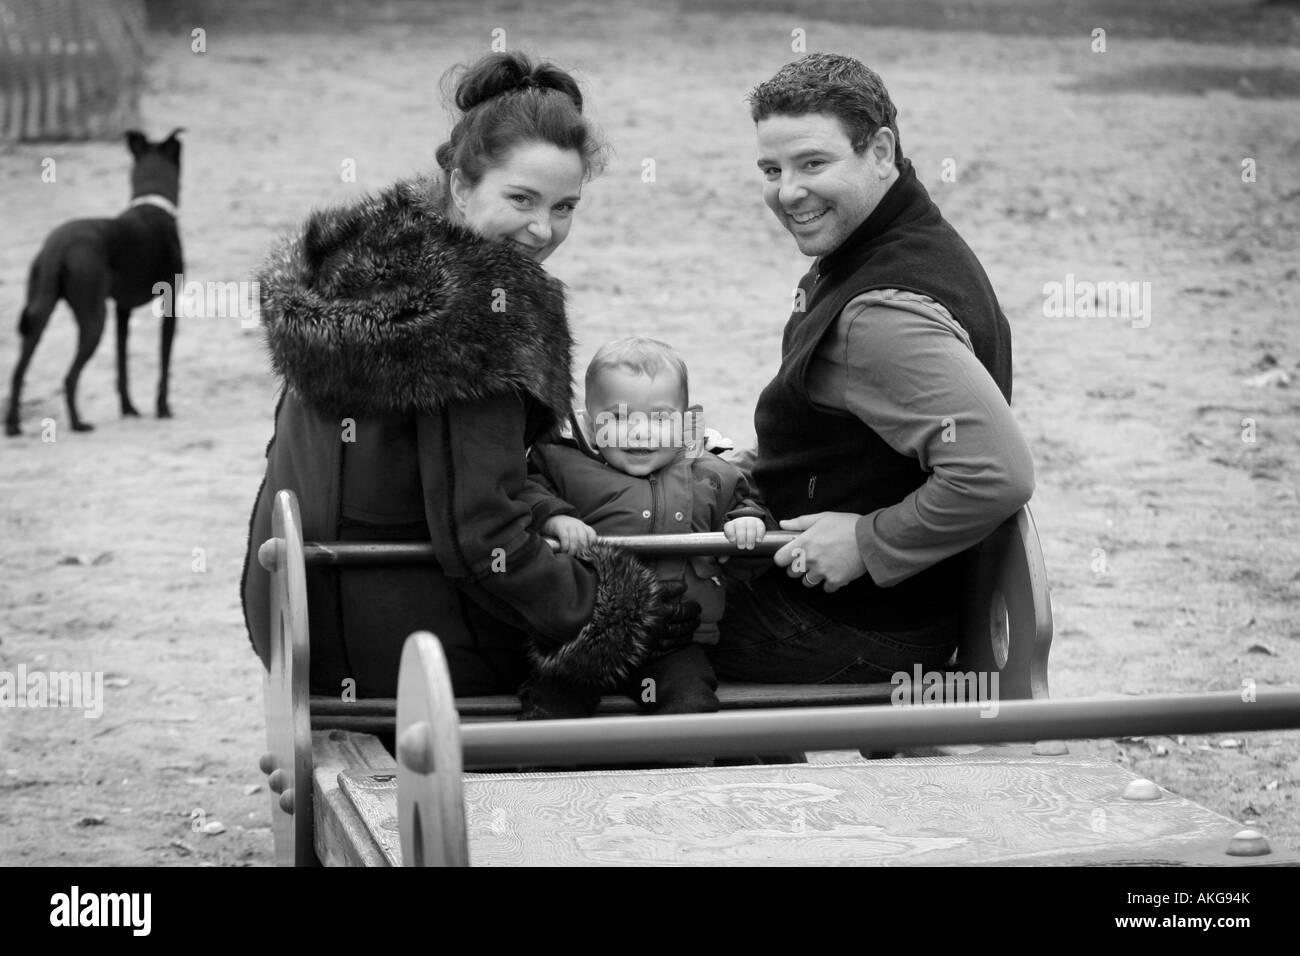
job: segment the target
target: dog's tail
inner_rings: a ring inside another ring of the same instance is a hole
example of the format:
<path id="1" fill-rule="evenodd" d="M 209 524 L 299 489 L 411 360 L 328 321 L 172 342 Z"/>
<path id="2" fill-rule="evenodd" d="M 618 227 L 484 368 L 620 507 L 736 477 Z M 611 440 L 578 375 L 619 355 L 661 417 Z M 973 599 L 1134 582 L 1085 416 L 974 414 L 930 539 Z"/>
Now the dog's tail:
<path id="1" fill-rule="evenodd" d="M 39 258 L 30 266 L 27 288 L 26 300 L 19 319 L 18 330 L 21 336 L 26 336 L 35 331 L 35 322 L 30 308 L 37 298 L 40 277 Z"/>

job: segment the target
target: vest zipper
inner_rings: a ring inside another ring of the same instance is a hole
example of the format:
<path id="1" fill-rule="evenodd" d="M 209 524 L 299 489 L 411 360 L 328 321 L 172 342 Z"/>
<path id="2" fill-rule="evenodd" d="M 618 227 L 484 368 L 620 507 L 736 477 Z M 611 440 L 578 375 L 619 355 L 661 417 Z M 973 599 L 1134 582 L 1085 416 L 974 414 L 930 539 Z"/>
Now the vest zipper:
<path id="1" fill-rule="evenodd" d="M 815 484 L 817 479 L 817 475 L 813 475 L 808 482 L 808 498 L 810 501 L 814 499 L 815 491 Z"/>

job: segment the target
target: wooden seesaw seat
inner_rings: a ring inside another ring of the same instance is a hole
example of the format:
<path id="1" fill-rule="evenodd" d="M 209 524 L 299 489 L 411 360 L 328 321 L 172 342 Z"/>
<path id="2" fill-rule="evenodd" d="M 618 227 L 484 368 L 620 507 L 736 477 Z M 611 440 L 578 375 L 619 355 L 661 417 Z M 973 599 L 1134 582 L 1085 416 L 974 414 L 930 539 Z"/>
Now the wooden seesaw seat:
<path id="1" fill-rule="evenodd" d="M 271 776 L 277 859 L 280 864 L 427 865 L 504 864 L 906 863 L 1243 862 L 1222 853 L 1235 828 L 1231 821 L 1169 794 L 1139 804 L 1121 796 L 1133 776 L 1099 757 L 1045 756 L 1004 748 L 966 756 L 826 764 L 553 773 L 464 773 L 465 769 L 637 762 L 806 750 L 879 749 L 942 743 L 989 742 L 1300 725 L 1300 693 L 1263 694 L 1241 714 L 1224 695 L 1195 695 L 1200 712 L 1181 712 L 1168 696 L 1116 701 L 1047 701 L 1046 660 L 1051 634 L 1045 575 L 1030 516 L 1022 509 L 981 547 L 966 605 L 968 627 L 952 667 L 963 670 L 996 669 L 1001 675 L 999 715 L 985 720 L 981 704 L 905 707 L 864 706 L 889 700 L 890 684 L 851 687 L 723 685 L 723 714 L 517 723 L 514 698 L 454 699 L 440 645 L 427 632 L 411 636 L 403 652 L 398 700 L 346 703 L 309 697 L 305 564 L 427 560 L 416 545 L 303 544 L 291 492 L 276 496 L 273 533 L 258 558 L 273 573 L 271 666 L 265 689 L 270 750 L 261 765 Z M 397 761 L 367 732 L 396 732 Z M 602 711 L 633 710 L 610 697 Z"/>

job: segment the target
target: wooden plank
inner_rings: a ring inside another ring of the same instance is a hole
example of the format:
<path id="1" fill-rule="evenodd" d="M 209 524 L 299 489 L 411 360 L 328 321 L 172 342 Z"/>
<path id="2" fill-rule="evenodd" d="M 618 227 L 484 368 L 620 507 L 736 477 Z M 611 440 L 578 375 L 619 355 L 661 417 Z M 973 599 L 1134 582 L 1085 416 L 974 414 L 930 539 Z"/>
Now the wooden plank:
<path id="1" fill-rule="evenodd" d="M 305 574 L 301 553 L 301 520 L 293 493 L 281 491 L 276 497 L 272 519 L 273 537 L 259 549 L 258 560 L 272 575 L 268 669 L 264 677 L 264 700 L 269 750 L 262 760 L 262 770 L 269 774 L 268 784 L 277 866 L 302 866 L 315 864 L 312 834 L 313 809 L 311 804 L 312 746 L 309 707 L 309 640 Z"/>
<path id="2" fill-rule="evenodd" d="M 414 633 L 404 644 L 399 670 L 396 752 L 398 767 L 398 821 L 403 859 L 411 866 L 469 866 L 468 849 L 462 785 L 463 770 L 458 721 L 449 669 L 439 641 L 428 631 Z"/>
<path id="3" fill-rule="evenodd" d="M 378 771 L 346 771 L 338 775 L 339 790 L 345 797 L 350 816 L 348 822 L 364 829 L 367 835 L 365 839 L 358 839 L 350 829 L 348 836 L 350 841 L 378 854 L 383 862 L 367 865 L 402 866 L 401 844 L 398 820 L 398 794 L 397 769 L 394 765 L 392 772 Z"/>
<path id="4" fill-rule="evenodd" d="M 956 670 L 999 673 L 1002 699 L 1048 699 L 1047 665 L 1052 637 L 1052 619 L 1046 569 L 1039 539 L 1029 508 L 1023 507 L 994 531 L 977 549 L 975 565 L 966 594 L 962 634 Z"/>
<path id="5" fill-rule="evenodd" d="M 1167 791 L 1157 801 L 1126 801 L 1121 794 L 1134 775 L 1097 755 L 1051 757 L 1013 756 L 1000 747 L 976 755 L 813 765 L 524 774 L 467 774 L 464 781 L 471 858 L 475 865 L 1065 865 L 1149 862 L 1258 865 L 1300 862 L 1298 855 L 1283 850 L 1262 858 L 1227 857 L 1224 851 L 1238 824 Z M 364 810 L 361 816 L 382 833 L 396 814 L 396 785 L 365 774 L 346 772 L 339 783 Z"/>
<path id="6" fill-rule="evenodd" d="M 396 767 L 392 757 L 375 736 L 334 731 L 313 732 L 313 802 L 315 829 L 314 839 L 316 855 L 324 866 L 384 866 L 390 864 L 374 834 L 382 831 L 364 821 L 339 785 L 340 774 L 346 770 L 396 780 Z M 396 839 L 395 824 L 391 836 Z"/>

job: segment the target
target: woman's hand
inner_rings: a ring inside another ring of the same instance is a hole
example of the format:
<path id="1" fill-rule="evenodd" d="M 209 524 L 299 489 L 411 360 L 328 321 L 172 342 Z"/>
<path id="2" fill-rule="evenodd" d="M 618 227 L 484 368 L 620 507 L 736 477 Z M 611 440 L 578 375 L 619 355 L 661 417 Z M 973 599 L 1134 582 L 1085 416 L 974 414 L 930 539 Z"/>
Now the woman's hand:
<path id="1" fill-rule="evenodd" d="M 647 654 L 648 659 L 658 659 L 690 645 L 700 621 L 701 605 L 693 600 L 682 600 L 686 590 L 685 581 L 660 581 L 660 597 L 666 612 L 661 624 L 653 636 L 654 642 Z"/>
<path id="2" fill-rule="evenodd" d="M 542 528 L 543 534 L 558 539 L 562 552 L 568 554 L 582 554 L 596 542 L 598 536 L 595 530 L 579 519 L 565 515 L 557 515 L 546 520 Z"/>
<path id="3" fill-rule="evenodd" d="M 860 515 L 850 513 L 822 512 L 780 521 L 781 529 L 802 533 L 775 554 L 774 563 L 785 568 L 789 577 L 802 578 L 806 587 L 823 587 L 828 594 L 837 590 L 868 572 L 857 543 L 856 528 Z"/>
<path id="4" fill-rule="evenodd" d="M 766 532 L 766 527 L 763 519 L 753 516 L 746 516 L 727 521 L 723 526 L 723 532 L 727 539 L 742 550 L 752 550 L 757 542 L 762 540 Z"/>

